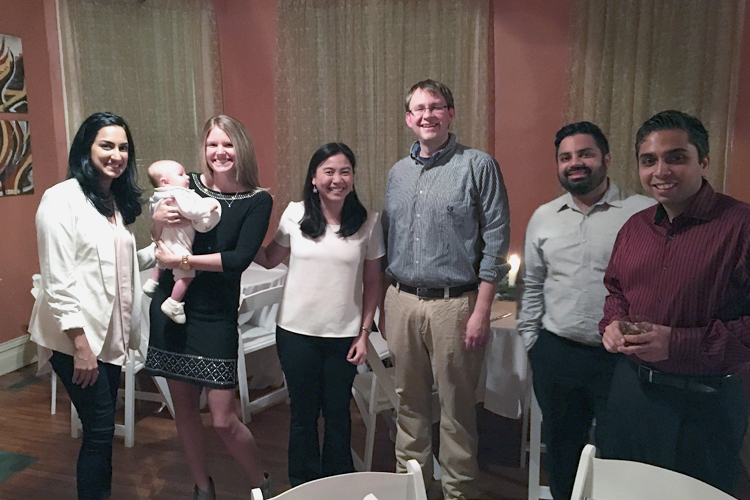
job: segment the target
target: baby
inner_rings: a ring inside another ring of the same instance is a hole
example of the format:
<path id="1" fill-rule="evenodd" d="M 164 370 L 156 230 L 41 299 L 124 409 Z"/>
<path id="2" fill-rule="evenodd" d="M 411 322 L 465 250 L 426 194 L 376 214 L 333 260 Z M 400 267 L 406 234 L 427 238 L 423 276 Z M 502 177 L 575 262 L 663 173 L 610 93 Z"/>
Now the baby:
<path id="1" fill-rule="evenodd" d="M 151 182 L 156 189 L 149 202 L 152 214 L 164 200 L 172 199 L 176 208 L 182 216 L 191 221 L 191 225 L 179 226 L 167 226 L 162 229 L 160 240 L 178 256 L 192 255 L 192 246 L 196 231 L 203 232 L 209 231 L 217 225 L 221 216 L 221 208 L 218 201 L 212 198 L 203 198 L 188 188 L 189 179 L 182 165 L 175 161 L 167 160 L 159 160 L 148 167 L 148 175 Z M 186 271 L 178 268 L 173 270 L 175 283 L 170 297 L 162 303 L 161 310 L 175 323 L 184 324 L 186 320 L 183 298 L 195 274 L 194 270 Z M 144 294 L 154 296 L 163 269 L 156 266 L 143 287 Z"/>

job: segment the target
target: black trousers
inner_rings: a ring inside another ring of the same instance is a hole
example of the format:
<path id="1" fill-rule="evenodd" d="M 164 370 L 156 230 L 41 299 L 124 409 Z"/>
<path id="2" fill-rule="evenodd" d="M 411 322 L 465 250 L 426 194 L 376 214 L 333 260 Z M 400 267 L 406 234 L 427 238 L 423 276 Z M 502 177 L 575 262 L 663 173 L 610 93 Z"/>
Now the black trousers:
<path id="1" fill-rule="evenodd" d="M 286 378 L 290 398 L 291 420 L 288 453 L 288 463 L 289 479 L 292 486 L 323 477 L 354 472 L 351 450 L 351 426 L 350 403 L 354 378 L 356 374 L 356 366 L 348 362 L 346 358 L 354 338 L 324 338 L 292 333 L 277 326 L 276 343 L 281 366 Z M 317 424 L 321 411 L 325 422 L 322 452 L 320 448 Z"/>
<path id="2" fill-rule="evenodd" d="M 702 393 L 648 382 L 639 378 L 636 364 L 623 358 L 618 365 L 614 375 L 608 409 L 610 414 L 608 447 L 601 450 L 602 457 L 643 462 L 692 476 L 731 494 L 737 486 L 741 466 L 740 451 L 748 423 L 748 415 L 741 379 L 735 376 L 724 380 L 715 386 L 717 390 L 713 393 Z"/>
<path id="3" fill-rule="evenodd" d="M 122 367 L 98 361 L 98 380 L 91 386 L 84 388 L 72 382 L 74 365 L 73 358 L 69 355 L 54 351 L 50 361 L 54 370 L 60 378 L 68 393 L 77 411 L 82 424 L 82 441 L 76 468 L 78 500 L 103 500 L 111 495 L 113 437 L 115 427 L 114 418 L 121 371 Z"/>
<path id="4" fill-rule="evenodd" d="M 597 446 L 602 446 L 605 439 L 601 431 L 606 424 L 606 409 L 611 380 L 619 355 L 609 353 L 602 347 L 589 346 L 569 340 L 542 329 L 536 342 L 529 353 L 533 376 L 534 390 L 543 415 L 543 439 L 547 447 L 545 466 L 550 476 L 550 489 L 555 500 L 570 500 L 581 452 L 588 441 L 593 418 L 597 420 L 595 435 Z"/>

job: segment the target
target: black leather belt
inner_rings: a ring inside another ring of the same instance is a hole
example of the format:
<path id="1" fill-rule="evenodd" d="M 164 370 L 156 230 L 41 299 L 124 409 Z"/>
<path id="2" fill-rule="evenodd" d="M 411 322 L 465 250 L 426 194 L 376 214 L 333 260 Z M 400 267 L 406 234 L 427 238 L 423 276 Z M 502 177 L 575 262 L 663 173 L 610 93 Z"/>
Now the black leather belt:
<path id="1" fill-rule="evenodd" d="M 688 391 L 706 393 L 715 393 L 720 385 L 734 375 L 714 376 L 693 376 L 665 373 L 634 363 L 636 367 L 638 376 L 640 379 L 650 383 L 668 386 Z"/>
<path id="2" fill-rule="evenodd" d="M 437 288 L 429 288 L 413 287 L 397 282 L 395 285 L 398 290 L 415 295 L 421 299 L 448 298 L 454 298 L 459 297 L 466 293 L 476 290 L 479 287 L 477 283 L 453 287 Z"/>

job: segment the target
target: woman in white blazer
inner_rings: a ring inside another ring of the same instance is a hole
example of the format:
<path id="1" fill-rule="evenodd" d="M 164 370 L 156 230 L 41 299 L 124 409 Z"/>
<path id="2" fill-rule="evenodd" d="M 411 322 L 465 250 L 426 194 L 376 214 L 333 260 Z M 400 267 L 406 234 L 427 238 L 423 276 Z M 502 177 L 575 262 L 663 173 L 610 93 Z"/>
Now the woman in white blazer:
<path id="1" fill-rule="evenodd" d="M 82 422 L 83 438 L 77 464 L 78 499 L 101 500 L 111 495 L 112 451 L 115 406 L 121 368 L 127 362 L 128 350 L 138 347 L 141 292 L 134 237 L 129 227 L 142 211 L 141 189 L 137 188 L 134 146 L 131 134 L 123 119 L 110 113 L 95 113 L 85 120 L 76 134 L 70 149 L 68 179 L 50 188 L 44 193 L 36 215 L 38 247 L 41 272 L 41 287 L 36 299 L 29 327 L 32 340 L 42 347 L 40 365 L 48 360 L 66 388 Z"/>

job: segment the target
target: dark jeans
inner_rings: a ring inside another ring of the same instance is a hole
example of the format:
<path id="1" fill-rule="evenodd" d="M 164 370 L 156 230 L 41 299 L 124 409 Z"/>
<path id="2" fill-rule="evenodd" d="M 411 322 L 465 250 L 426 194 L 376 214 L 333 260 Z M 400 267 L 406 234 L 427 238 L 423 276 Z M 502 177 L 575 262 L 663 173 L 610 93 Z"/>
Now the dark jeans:
<path id="1" fill-rule="evenodd" d="M 117 393 L 122 367 L 98 361 L 99 375 L 95 384 L 84 389 L 72 382 L 74 364 L 72 356 L 55 351 L 50 359 L 54 370 L 60 378 L 68 393 L 77 411 L 82 424 L 82 442 L 77 463 L 77 484 L 79 500 L 102 500 L 108 498 L 111 492 L 112 466 L 112 450 L 115 425 L 114 421 Z"/>
<path id="2" fill-rule="evenodd" d="M 637 461 L 676 471 L 699 479 L 732 495 L 737 485 L 741 468 L 740 452 L 748 421 L 748 416 L 742 382 L 736 375 L 715 385 L 716 393 L 702 393 L 649 382 L 638 377 L 637 368 L 633 362 L 622 358 L 613 377 L 608 409 L 610 420 L 608 447 L 601 449 L 602 458 L 607 458 Z"/>
<path id="3" fill-rule="evenodd" d="M 288 387 L 291 410 L 291 421 L 288 454 L 289 479 L 292 486 L 323 477 L 354 472 L 350 446 L 351 440 L 351 426 L 350 403 L 353 380 L 356 374 L 356 366 L 345 360 L 354 338 L 324 338 L 292 333 L 277 326 L 276 340 L 277 350 Z M 320 450 L 317 421 L 321 411 L 325 422 L 322 455 Z"/>
<path id="4" fill-rule="evenodd" d="M 533 375 L 534 390 L 543 416 L 543 438 L 548 450 L 545 465 L 549 473 L 552 496 L 556 500 L 570 500 L 581 452 L 588 441 L 593 418 L 597 420 L 595 435 L 597 448 L 606 444 L 602 431 L 606 426 L 606 410 L 611 378 L 620 355 L 608 353 L 603 347 L 589 346 L 566 339 L 543 329 L 529 354 Z"/>

